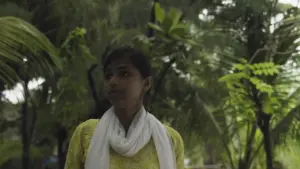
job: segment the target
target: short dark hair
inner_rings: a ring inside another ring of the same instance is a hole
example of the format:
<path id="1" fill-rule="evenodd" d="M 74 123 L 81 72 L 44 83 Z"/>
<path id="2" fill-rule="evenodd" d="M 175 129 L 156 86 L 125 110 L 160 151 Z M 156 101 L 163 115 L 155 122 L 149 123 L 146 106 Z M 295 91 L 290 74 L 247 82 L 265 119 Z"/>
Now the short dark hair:
<path id="1" fill-rule="evenodd" d="M 152 76 L 152 69 L 150 61 L 147 55 L 146 55 L 142 52 L 139 50 L 135 49 L 131 47 L 122 47 L 114 50 L 105 58 L 104 57 L 103 67 L 104 69 L 102 70 L 106 70 L 109 65 L 114 61 L 122 57 L 128 57 L 133 65 L 134 66 L 135 66 L 140 73 L 143 78 L 148 78 L 146 77 Z"/>

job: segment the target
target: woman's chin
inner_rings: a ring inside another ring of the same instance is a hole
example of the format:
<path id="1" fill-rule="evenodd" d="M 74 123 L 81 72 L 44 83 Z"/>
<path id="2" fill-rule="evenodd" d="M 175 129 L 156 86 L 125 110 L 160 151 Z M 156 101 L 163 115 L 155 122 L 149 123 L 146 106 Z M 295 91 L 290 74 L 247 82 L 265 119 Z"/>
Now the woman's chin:
<path id="1" fill-rule="evenodd" d="M 127 104 L 122 100 L 112 100 L 110 101 L 113 107 L 119 109 L 126 108 Z"/>

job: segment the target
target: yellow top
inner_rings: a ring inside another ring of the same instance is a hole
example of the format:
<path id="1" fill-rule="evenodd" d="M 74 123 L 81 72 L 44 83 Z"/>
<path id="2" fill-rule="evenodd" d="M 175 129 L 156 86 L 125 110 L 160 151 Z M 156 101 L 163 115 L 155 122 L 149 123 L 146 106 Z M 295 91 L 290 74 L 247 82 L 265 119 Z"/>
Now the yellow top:
<path id="1" fill-rule="evenodd" d="M 69 145 L 65 166 L 65 169 L 84 169 L 84 165 L 87 154 L 88 148 L 95 129 L 97 124 L 99 120 L 95 119 L 91 119 L 82 123 L 78 126 L 74 132 Z M 158 158 L 153 140 L 152 138 L 149 143 L 143 148 L 133 157 L 125 157 L 118 154 L 112 149 L 110 149 L 110 169 L 159 169 L 159 163 Z M 184 169 L 184 145 L 181 137 L 177 131 L 170 127 L 166 126 L 170 137 L 172 138 L 174 151 L 176 156 L 176 161 L 177 169 Z"/>

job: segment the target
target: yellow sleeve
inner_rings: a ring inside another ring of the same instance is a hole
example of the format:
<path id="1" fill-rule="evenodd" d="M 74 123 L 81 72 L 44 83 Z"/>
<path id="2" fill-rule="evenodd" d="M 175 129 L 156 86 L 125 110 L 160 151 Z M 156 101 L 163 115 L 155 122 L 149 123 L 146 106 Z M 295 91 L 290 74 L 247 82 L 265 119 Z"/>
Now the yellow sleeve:
<path id="1" fill-rule="evenodd" d="M 68 149 L 65 165 L 64 169 L 83 169 L 83 158 L 84 150 L 82 140 L 82 125 L 79 125 L 75 130 L 71 138 Z"/>
<path id="2" fill-rule="evenodd" d="M 185 168 L 184 163 L 184 144 L 182 138 L 178 132 L 172 128 L 168 127 L 169 134 L 171 135 L 173 141 L 174 151 L 175 149 L 176 161 L 176 165 L 177 169 L 183 169 Z"/>

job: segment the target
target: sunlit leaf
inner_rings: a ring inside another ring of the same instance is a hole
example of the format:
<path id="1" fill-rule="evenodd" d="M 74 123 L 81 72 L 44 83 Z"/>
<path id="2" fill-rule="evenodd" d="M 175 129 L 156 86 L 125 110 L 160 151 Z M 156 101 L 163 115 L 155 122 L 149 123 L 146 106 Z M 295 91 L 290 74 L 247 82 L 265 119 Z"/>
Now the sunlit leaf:
<path id="1" fill-rule="evenodd" d="M 162 9 L 159 3 L 156 3 L 154 4 L 155 8 L 154 6 L 155 10 L 155 16 L 158 22 L 159 20 L 160 24 L 165 18 L 165 12 L 163 8 Z"/>

